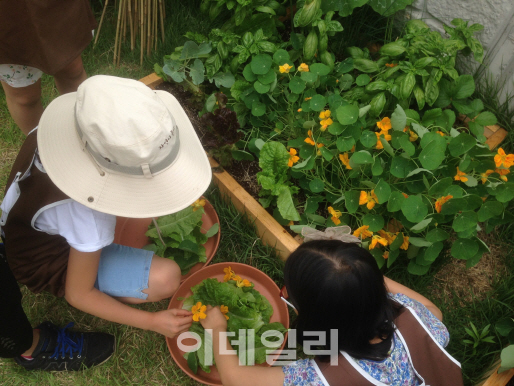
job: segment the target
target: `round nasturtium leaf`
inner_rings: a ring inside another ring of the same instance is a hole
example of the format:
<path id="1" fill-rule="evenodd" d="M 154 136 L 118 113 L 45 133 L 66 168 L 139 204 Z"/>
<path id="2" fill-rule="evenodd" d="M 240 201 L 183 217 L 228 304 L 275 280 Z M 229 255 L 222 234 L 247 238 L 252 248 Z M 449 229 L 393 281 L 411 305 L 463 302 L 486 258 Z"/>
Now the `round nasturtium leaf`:
<path id="1" fill-rule="evenodd" d="M 352 75 L 348 74 L 344 74 L 341 78 L 339 83 L 341 90 L 348 90 L 352 85 L 354 81 L 354 79 Z"/>
<path id="2" fill-rule="evenodd" d="M 426 240 L 433 243 L 436 243 L 447 240 L 450 236 L 447 232 L 439 228 L 435 228 L 427 233 L 425 237 Z"/>
<path id="3" fill-rule="evenodd" d="M 257 75 L 254 74 L 251 68 L 251 64 L 247 64 L 244 69 L 243 71 L 243 75 L 246 80 L 250 82 L 255 82 L 253 81 L 257 80 Z"/>
<path id="4" fill-rule="evenodd" d="M 377 143 L 377 138 L 376 133 L 368 130 L 364 130 L 366 131 L 363 131 L 360 138 L 360 142 L 367 148 L 369 148 L 376 145 Z"/>
<path id="5" fill-rule="evenodd" d="M 323 191 L 324 189 L 324 183 L 322 180 L 315 178 L 317 179 L 312 180 L 309 182 L 309 186 L 310 190 L 314 193 L 319 193 Z"/>
<path id="6" fill-rule="evenodd" d="M 259 117 L 265 114 L 266 110 L 266 105 L 263 103 L 259 101 L 254 101 L 252 104 L 252 110 L 251 108 L 252 115 Z"/>
<path id="7" fill-rule="evenodd" d="M 360 74 L 356 79 L 356 84 L 359 86 L 364 86 L 368 84 L 370 82 L 371 78 L 366 74 Z"/>
<path id="8" fill-rule="evenodd" d="M 259 75 L 263 75 L 267 73 L 270 69 L 272 65 L 272 59 L 270 55 L 264 54 L 261 54 L 254 56 L 250 64 L 251 64 L 251 68 L 254 74 Z"/>
<path id="9" fill-rule="evenodd" d="M 393 191 L 390 195 L 387 206 L 387 210 L 390 212 L 396 212 L 400 210 L 401 210 L 401 206 L 402 202 L 406 199 L 401 192 L 397 191 Z"/>
<path id="10" fill-rule="evenodd" d="M 323 110 L 326 104 L 326 98 L 323 96 L 319 94 L 315 94 L 310 101 L 310 108 L 314 111 L 318 111 L 318 112 Z"/>
<path id="11" fill-rule="evenodd" d="M 351 162 L 357 165 L 364 164 L 371 164 L 373 163 L 373 159 L 370 153 L 366 151 L 358 151 L 353 154 L 350 159 Z"/>
<path id="12" fill-rule="evenodd" d="M 434 140 L 427 145 L 422 151 L 419 156 L 419 160 L 423 168 L 430 170 L 434 170 L 440 166 L 445 157 L 446 144 L 442 144 L 441 142 Z"/>
<path id="13" fill-rule="evenodd" d="M 301 78 L 306 82 L 314 82 L 318 79 L 318 75 L 310 72 L 302 72 L 301 74 Z"/>
<path id="14" fill-rule="evenodd" d="M 401 209 L 403 214 L 404 214 L 408 221 L 415 223 L 419 223 L 425 218 L 428 213 L 428 208 L 423 202 L 422 198 L 418 196 L 410 196 L 402 202 Z"/>
<path id="15" fill-rule="evenodd" d="M 349 125 L 354 123 L 358 121 L 359 115 L 359 109 L 357 106 L 353 105 L 344 105 L 346 106 L 341 106 L 337 108 L 336 113 L 337 118 L 341 124 L 345 125 Z"/>
<path id="16" fill-rule="evenodd" d="M 289 62 L 290 61 L 290 57 L 289 53 L 286 50 L 282 49 L 278 49 L 273 55 L 273 60 L 276 64 L 281 65 L 282 65 Z"/>
<path id="17" fill-rule="evenodd" d="M 466 133 L 461 133 L 456 137 L 452 138 L 449 145 L 450 154 L 454 157 L 458 157 L 466 153 L 473 148 L 477 144 L 476 139 L 472 136 Z"/>
<path id="18" fill-rule="evenodd" d="M 369 225 L 369 229 L 368 230 L 372 232 L 377 232 L 382 229 L 383 229 L 385 222 L 384 218 L 380 215 L 374 214 L 367 214 L 362 217 L 362 224 L 365 225 Z"/>
<path id="19" fill-rule="evenodd" d="M 269 72 L 263 75 L 260 75 L 256 78 L 263 84 L 271 84 L 276 78 L 276 74 L 274 70 L 272 69 L 271 68 Z"/>
<path id="20" fill-rule="evenodd" d="M 467 211 L 469 212 L 464 212 L 456 216 L 454 220 L 452 225 L 453 229 L 457 232 L 462 232 L 466 231 L 471 228 L 476 228 L 478 220 L 478 216 L 476 212 L 472 211 Z"/>
<path id="21" fill-rule="evenodd" d="M 374 192 L 379 200 L 379 203 L 382 204 L 388 201 L 391 195 L 391 188 L 389 184 L 383 180 L 381 179 L 377 184 L 374 190 Z"/>
<path id="22" fill-rule="evenodd" d="M 328 75 L 330 72 L 330 67 L 327 66 L 327 65 L 320 63 L 313 63 L 315 64 L 310 65 L 309 70 L 310 72 L 321 76 Z"/>
<path id="23" fill-rule="evenodd" d="M 476 241 L 471 239 L 463 239 L 459 238 L 454 242 L 452 246 L 451 251 L 452 256 L 458 259 L 467 259 L 471 258 L 477 254 L 479 247 Z"/>
<path id="24" fill-rule="evenodd" d="M 339 137 L 336 142 L 337 147 L 340 152 L 346 152 L 351 150 L 352 148 L 356 143 L 354 138 L 352 137 Z"/>
<path id="25" fill-rule="evenodd" d="M 255 81 L 254 86 L 255 89 L 258 93 L 263 94 L 267 93 L 270 89 L 270 84 L 262 84 L 259 80 Z"/>
<path id="26" fill-rule="evenodd" d="M 417 275 L 421 276 L 426 274 L 430 268 L 430 265 L 423 266 L 416 263 L 415 260 L 411 260 L 409 263 L 408 267 L 408 271 L 410 274 Z"/>
<path id="27" fill-rule="evenodd" d="M 290 80 L 289 85 L 289 89 L 294 93 L 298 94 L 302 93 L 305 89 L 306 88 L 306 84 L 304 80 L 303 80 L 299 77 L 294 77 Z"/>

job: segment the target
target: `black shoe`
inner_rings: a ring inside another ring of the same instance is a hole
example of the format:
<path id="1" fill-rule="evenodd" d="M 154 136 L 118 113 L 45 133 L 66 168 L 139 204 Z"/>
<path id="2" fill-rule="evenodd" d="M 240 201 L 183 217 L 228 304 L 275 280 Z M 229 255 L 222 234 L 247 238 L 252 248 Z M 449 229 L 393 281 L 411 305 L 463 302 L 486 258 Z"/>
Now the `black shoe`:
<path id="1" fill-rule="evenodd" d="M 70 322 L 66 327 L 60 329 L 50 322 L 42 322 L 37 328 L 40 330 L 40 339 L 32 355 L 33 359 L 29 360 L 19 357 L 15 358 L 16 362 L 23 367 L 28 370 L 65 371 L 75 371 L 101 364 L 111 357 L 115 349 L 115 336 L 106 333 L 94 332 L 74 332 L 66 330 L 75 324 Z"/>

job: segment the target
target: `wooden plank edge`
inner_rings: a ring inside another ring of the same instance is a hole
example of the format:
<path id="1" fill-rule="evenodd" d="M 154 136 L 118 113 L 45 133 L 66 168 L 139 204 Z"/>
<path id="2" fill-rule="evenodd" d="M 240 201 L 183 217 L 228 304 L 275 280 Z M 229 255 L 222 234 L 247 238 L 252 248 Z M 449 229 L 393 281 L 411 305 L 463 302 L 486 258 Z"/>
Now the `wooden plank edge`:
<path id="1" fill-rule="evenodd" d="M 487 379 L 486 381 L 481 383 L 477 386 L 503 386 L 507 385 L 510 380 L 514 377 L 514 369 L 511 369 L 503 372 L 499 374 L 497 372 L 500 366 L 498 365 Z"/>
<path id="2" fill-rule="evenodd" d="M 300 244 L 263 208 L 261 204 L 257 201 L 227 172 L 224 171 L 219 173 L 213 173 L 213 180 L 223 194 L 227 196 L 239 211 L 246 214 L 255 225 L 259 236 L 264 244 L 275 248 L 280 258 L 285 261 L 288 257 Z M 219 167 L 219 165 L 212 157 L 208 157 L 212 167 Z"/>
<path id="3" fill-rule="evenodd" d="M 143 78 L 139 79 L 139 81 L 143 83 L 152 89 L 155 89 L 156 86 L 165 81 L 155 73 L 153 73 Z"/>
<path id="4" fill-rule="evenodd" d="M 494 149 L 501 144 L 508 134 L 508 133 L 505 129 L 501 128 L 500 128 L 495 132 L 487 139 L 486 143 L 492 151 Z"/>

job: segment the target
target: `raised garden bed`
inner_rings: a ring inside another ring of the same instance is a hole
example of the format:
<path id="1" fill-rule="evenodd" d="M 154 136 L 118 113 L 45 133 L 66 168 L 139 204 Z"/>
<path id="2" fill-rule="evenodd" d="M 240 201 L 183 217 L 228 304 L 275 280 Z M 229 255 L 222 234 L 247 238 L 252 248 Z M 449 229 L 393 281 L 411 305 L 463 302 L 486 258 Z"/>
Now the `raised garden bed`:
<path id="1" fill-rule="evenodd" d="M 230 199 L 236 208 L 242 213 L 246 214 L 250 220 L 254 222 L 258 233 L 263 243 L 274 247 L 282 260 L 286 260 L 290 253 L 296 249 L 300 242 L 293 237 L 287 230 L 276 221 L 270 213 L 262 207 L 258 201 L 239 184 L 227 171 L 220 167 L 217 161 L 210 157 L 209 160 L 213 169 L 213 180 L 223 194 Z M 492 149 L 497 148 L 507 135 L 507 131 L 497 125 L 485 127 L 484 134 L 487 139 L 486 144 Z M 514 369 L 497 375 L 497 367 L 485 381 L 480 384 L 480 386 L 506 386 L 514 375 Z M 164 80 L 154 73 L 139 80 L 154 90 Z M 469 121 L 469 118 L 463 117 L 465 123 Z"/>

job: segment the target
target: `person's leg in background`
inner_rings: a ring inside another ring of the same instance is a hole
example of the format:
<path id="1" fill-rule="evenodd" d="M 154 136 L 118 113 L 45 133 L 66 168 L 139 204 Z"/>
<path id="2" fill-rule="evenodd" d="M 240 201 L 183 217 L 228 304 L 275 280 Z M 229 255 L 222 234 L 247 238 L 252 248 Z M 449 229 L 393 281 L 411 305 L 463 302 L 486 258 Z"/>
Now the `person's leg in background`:
<path id="1" fill-rule="evenodd" d="M 5 358 L 12 358 L 23 355 L 27 357 L 31 355 L 39 339 L 39 330 L 33 330 L 26 316 L 21 303 L 22 296 L 17 283 L 7 263 L 3 249 L 3 244 L 0 244 L 0 308 L 2 311 L 2 317 L 0 317 L 0 357 Z"/>
<path id="2" fill-rule="evenodd" d="M 83 66 L 83 63 L 80 55 L 63 69 L 56 73 L 54 76 L 55 83 L 58 90 L 61 95 L 66 93 L 73 92 L 77 91 L 78 86 L 88 77 Z"/>
<path id="3" fill-rule="evenodd" d="M 18 87 L 13 86 L 4 81 L 0 82 L 6 95 L 7 105 L 12 118 L 22 131 L 26 135 L 38 125 L 43 111 L 43 107 L 41 101 L 41 79 L 39 79 L 34 83 L 29 85 Z"/>

